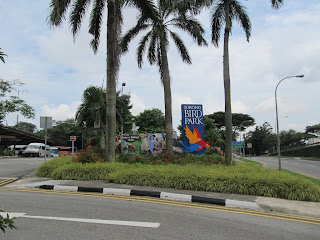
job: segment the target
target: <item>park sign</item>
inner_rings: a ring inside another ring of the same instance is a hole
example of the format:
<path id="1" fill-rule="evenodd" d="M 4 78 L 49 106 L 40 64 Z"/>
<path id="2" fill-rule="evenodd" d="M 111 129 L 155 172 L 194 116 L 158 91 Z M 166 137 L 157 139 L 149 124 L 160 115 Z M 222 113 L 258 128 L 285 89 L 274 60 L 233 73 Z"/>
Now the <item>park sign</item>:
<path id="1" fill-rule="evenodd" d="M 244 148 L 245 146 L 244 142 L 232 142 L 232 147 L 235 148 Z"/>
<path id="2" fill-rule="evenodd" d="M 180 148 L 186 152 L 191 153 L 195 155 L 199 155 L 205 153 L 205 147 L 208 148 L 210 143 L 205 142 L 204 135 L 203 109 L 201 104 L 181 104 L 182 122 L 182 138 L 183 142 Z"/>

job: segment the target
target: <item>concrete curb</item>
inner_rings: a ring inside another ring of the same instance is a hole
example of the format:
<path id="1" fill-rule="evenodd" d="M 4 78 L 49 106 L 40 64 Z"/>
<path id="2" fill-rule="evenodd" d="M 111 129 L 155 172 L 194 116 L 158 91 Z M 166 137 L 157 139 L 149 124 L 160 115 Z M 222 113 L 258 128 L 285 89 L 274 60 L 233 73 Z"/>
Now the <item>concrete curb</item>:
<path id="1" fill-rule="evenodd" d="M 224 199 L 205 197 L 192 195 L 171 193 L 165 192 L 149 191 L 130 189 L 101 188 L 88 187 L 72 186 L 50 185 L 40 185 L 35 188 L 50 190 L 60 191 L 81 192 L 93 192 L 111 195 L 130 196 L 140 196 L 160 198 L 160 199 L 176 201 L 185 202 L 203 203 L 210 204 L 218 205 L 233 208 L 238 208 L 245 209 L 256 210 L 260 209 L 259 205 L 254 202 L 240 201 L 228 199 Z"/>

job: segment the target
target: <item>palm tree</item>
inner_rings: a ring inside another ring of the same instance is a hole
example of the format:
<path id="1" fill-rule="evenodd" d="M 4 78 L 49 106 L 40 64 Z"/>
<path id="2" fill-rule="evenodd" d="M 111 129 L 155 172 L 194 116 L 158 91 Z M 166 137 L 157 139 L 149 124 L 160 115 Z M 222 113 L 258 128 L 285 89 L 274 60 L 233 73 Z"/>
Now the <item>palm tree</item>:
<path id="1" fill-rule="evenodd" d="M 224 44 L 223 67 L 224 88 L 225 98 L 225 115 L 226 137 L 225 151 L 226 155 L 226 160 L 231 162 L 232 158 L 232 121 L 231 100 L 230 83 L 229 60 L 229 36 L 231 31 L 232 25 L 232 20 L 237 20 L 245 32 L 247 40 L 248 42 L 250 37 L 251 31 L 251 23 L 247 13 L 245 9 L 238 0 L 219 0 L 214 2 L 212 9 L 211 27 L 212 35 L 212 42 L 217 48 L 219 42 L 221 30 L 224 24 Z"/>
<path id="2" fill-rule="evenodd" d="M 131 40 L 141 32 L 150 29 L 141 40 L 137 49 L 137 57 L 138 65 L 141 69 L 143 61 L 143 56 L 146 50 L 148 44 L 149 44 L 147 56 L 148 60 L 151 65 L 155 64 L 158 66 L 160 74 L 161 82 L 164 88 L 166 135 L 167 147 L 166 151 L 171 154 L 173 153 L 173 143 L 172 136 L 173 132 L 172 123 L 172 107 L 171 88 L 168 59 L 167 55 L 169 44 L 169 35 L 171 36 L 183 61 L 191 65 L 191 59 L 187 49 L 183 41 L 176 32 L 172 31 L 169 27 L 175 27 L 188 33 L 196 41 L 198 45 L 207 45 L 207 43 L 203 37 L 204 30 L 197 20 L 186 14 L 186 11 L 178 11 L 177 5 L 182 3 L 181 1 L 169 0 L 158 0 L 155 9 L 152 13 L 153 15 L 148 18 L 141 14 L 136 25 L 123 36 L 121 43 L 122 52 L 127 52 L 129 43 Z"/>
<path id="3" fill-rule="evenodd" d="M 210 0 L 206 3 L 213 6 L 211 11 L 212 13 L 211 24 L 212 38 L 212 42 L 217 48 L 220 37 L 220 33 L 223 26 L 225 26 L 224 31 L 224 44 L 223 67 L 224 86 L 225 96 L 225 114 L 226 136 L 226 147 L 225 145 L 226 160 L 231 161 L 232 159 L 232 120 L 231 101 L 230 82 L 229 59 L 229 36 L 231 31 L 232 25 L 232 21 L 237 20 L 245 32 L 248 42 L 250 37 L 251 31 L 251 23 L 247 13 L 244 6 L 242 6 L 238 0 Z M 272 8 L 276 9 L 280 8 L 283 3 L 283 0 L 271 0 L 271 4 Z"/>
<path id="4" fill-rule="evenodd" d="M 79 31 L 81 23 L 85 14 L 88 9 L 91 2 L 93 6 L 90 16 L 89 28 L 89 32 L 93 37 L 90 43 L 91 47 L 96 54 L 100 41 L 101 28 L 103 24 L 103 17 L 104 11 L 107 7 L 107 67 L 106 112 L 106 136 L 106 161 L 115 162 L 115 148 L 116 126 L 116 90 L 117 76 L 119 69 L 120 62 L 119 43 L 121 33 L 122 17 L 121 9 L 123 4 L 135 6 L 147 16 L 152 6 L 152 0 L 80 0 L 51 0 L 50 7 L 50 13 L 48 17 L 49 24 L 54 27 L 60 26 L 65 18 L 66 13 L 69 8 L 71 9 L 69 20 L 74 38 Z"/>
<path id="5" fill-rule="evenodd" d="M 78 125 L 83 126 L 90 129 L 95 128 L 98 124 L 98 129 L 100 136 L 101 149 L 105 149 L 105 137 L 104 132 L 106 116 L 106 92 L 102 88 L 91 86 L 84 91 L 83 95 L 82 102 L 79 106 L 76 113 L 75 119 Z"/>
<path id="6" fill-rule="evenodd" d="M 84 126 L 88 129 L 92 129 L 95 128 L 100 133 L 100 137 L 101 149 L 105 149 L 105 136 L 104 132 L 106 123 L 106 92 L 103 88 L 93 86 L 89 86 L 83 93 L 82 102 L 79 106 L 77 110 L 75 119 L 78 125 Z M 124 94 L 120 96 L 120 90 L 116 94 L 116 122 L 118 123 L 123 121 L 127 123 L 125 126 L 125 130 L 128 131 L 131 126 L 132 122 L 132 116 L 130 110 L 133 107 L 130 104 L 130 94 Z"/>

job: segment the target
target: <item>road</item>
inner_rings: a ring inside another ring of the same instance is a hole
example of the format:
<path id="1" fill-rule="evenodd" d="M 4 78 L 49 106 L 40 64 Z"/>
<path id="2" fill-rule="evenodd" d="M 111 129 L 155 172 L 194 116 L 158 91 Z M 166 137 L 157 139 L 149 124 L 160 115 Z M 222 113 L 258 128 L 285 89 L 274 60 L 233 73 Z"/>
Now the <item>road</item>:
<path id="1" fill-rule="evenodd" d="M 267 213 L 263 216 L 256 212 L 247 211 L 214 206 L 186 203 L 181 203 L 149 198 L 120 197 L 114 196 L 104 196 L 100 194 L 61 193 L 50 192 L 43 190 L 20 190 L 16 189 L 6 190 L 0 188 L 0 198 L 1 208 L 8 212 L 25 213 L 17 218 L 15 224 L 19 230 L 8 230 L 6 234 L 0 233 L 1 240 L 12 240 L 21 239 L 28 240 L 43 239 L 47 240 L 66 239 L 70 240 L 89 239 L 167 239 L 215 239 L 220 240 L 241 239 L 250 240 L 257 239 L 261 240 L 268 239 L 305 239 L 319 239 L 320 233 L 320 220 L 309 222 L 307 218 L 299 219 L 290 216 L 286 220 L 280 215 Z"/>
<path id="2" fill-rule="evenodd" d="M 302 159 L 286 157 L 281 157 L 281 165 L 282 169 L 286 169 L 287 170 L 305 174 L 320 179 L 320 161 L 315 161 Z M 271 168 L 278 169 L 278 157 L 252 157 L 251 160 L 265 164 L 266 164 L 266 167 Z"/>
<path id="3" fill-rule="evenodd" d="M 0 158 L 0 178 L 18 178 L 24 175 L 35 171 L 37 167 L 44 163 L 45 158 L 25 158 L 23 157 L 17 158 L 11 157 L 13 158 Z M 50 161 L 50 158 L 46 159 Z"/>

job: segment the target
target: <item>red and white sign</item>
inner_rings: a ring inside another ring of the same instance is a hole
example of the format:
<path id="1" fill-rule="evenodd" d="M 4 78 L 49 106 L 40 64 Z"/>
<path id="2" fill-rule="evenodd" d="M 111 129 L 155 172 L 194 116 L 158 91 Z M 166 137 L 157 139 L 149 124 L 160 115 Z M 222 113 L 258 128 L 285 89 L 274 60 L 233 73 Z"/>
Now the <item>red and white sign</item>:
<path id="1" fill-rule="evenodd" d="M 70 136 L 70 141 L 76 141 L 76 136 Z"/>
<path id="2" fill-rule="evenodd" d="M 247 143 L 247 148 L 252 148 L 252 143 Z"/>

